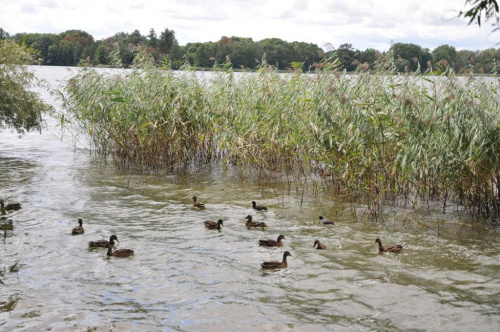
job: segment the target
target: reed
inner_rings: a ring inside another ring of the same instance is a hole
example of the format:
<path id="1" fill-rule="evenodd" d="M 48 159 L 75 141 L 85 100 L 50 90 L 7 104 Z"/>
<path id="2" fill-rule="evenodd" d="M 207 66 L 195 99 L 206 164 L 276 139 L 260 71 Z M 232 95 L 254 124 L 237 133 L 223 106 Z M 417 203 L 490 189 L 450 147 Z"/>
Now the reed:
<path id="1" fill-rule="evenodd" d="M 500 139 L 499 118 L 500 114 L 499 81 L 470 76 L 464 83 L 450 71 L 437 76 L 398 74 L 383 66 L 371 72 L 360 71 L 353 75 L 340 72 L 335 61 L 325 61 L 316 72 L 282 74 L 264 62 L 257 73 L 235 74 L 228 65 L 217 65 L 208 76 L 200 76 L 186 64 L 179 72 L 156 66 L 146 58 L 139 58 L 137 68 L 120 76 L 102 75 L 88 68 L 70 81 L 66 88 L 66 116 L 83 129 L 103 156 L 112 157 L 118 166 L 145 171 L 168 169 L 186 170 L 221 161 L 226 169 L 237 167 L 243 173 L 265 183 L 287 183 L 290 187 L 309 186 L 313 191 L 331 189 L 368 203 L 372 215 L 376 216 L 384 204 L 396 204 L 414 207 L 429 201 L 441 200 L 444 211 L 452 201 L 458 202 L 474 217 L 490 217 L 499 215 L 500 194 L 498 190 Z"/>

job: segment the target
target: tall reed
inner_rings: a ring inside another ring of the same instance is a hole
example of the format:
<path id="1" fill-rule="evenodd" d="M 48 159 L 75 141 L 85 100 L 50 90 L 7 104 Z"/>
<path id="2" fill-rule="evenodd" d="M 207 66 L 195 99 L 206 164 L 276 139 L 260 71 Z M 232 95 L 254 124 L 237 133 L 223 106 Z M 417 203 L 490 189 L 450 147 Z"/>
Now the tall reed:
<path id="1" fill-rule="evenodd" d="M 91 69 L 86 69 L 67 84 L 65 104 L 69 117 L 83 128 L 103 155 L 112 156 L 118 165 L 148 171 L 175 167 L 184 168 L 221 160 L 227 167 L 238 166 L 244 173 L 257 175 L 260 180 L 285 179 L 291 183 L 302 181 L 334 185 L 337 190 L 367 201 L 373 214 L 377 214 L 383 204 L 394 203 L 418 206 L 421 202 L 440 199 L 444 209 L 451 200 L 459 201 L 472 216 L 489 217 L 499 215 L 500 194 L 498 190 L 500 139 L 500 111 L 499 80 L 487 80 L 473 76 L 465 80 L 449 72 L 436 76 L 398 74 L 382 66 L 371 72 L 360 71 L 351 75 L 339 71 L 336 62 L 326 62 L 314 73 L 292 72 L 284 75 L 263 63 L 258 73 L 234 74 L 228 66 L 217 66 L 207 77 L 195 72 L 187 65 L 179 72 L 157 67 L 147 59 L 139 59 L 140 66 L 119 76 L 102 75 Z M 317 182 L 318 174 L 330 174 L 328 182 Z"/>

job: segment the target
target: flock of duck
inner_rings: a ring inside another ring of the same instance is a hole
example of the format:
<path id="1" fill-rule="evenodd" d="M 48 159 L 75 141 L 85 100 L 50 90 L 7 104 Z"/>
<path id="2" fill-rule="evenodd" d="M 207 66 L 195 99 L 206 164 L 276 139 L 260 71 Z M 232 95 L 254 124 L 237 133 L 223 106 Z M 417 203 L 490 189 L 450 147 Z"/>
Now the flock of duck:
<path id="1" fill-rule="evenodd" d="M 89 248 L 107 248 L 107 256 L 122 257 L 128 257 L 133 255 L 134 251 L 130 249 L 121 249 L 113 250 L 116 241 L 119 242 L 117 235 L 111 235 L 109 241 L 104 239 L 88 242 Z M 263 269 L 277 269 L 288 267 L 287 257 L 292 256 L 289 251 L 284 251 L 282 261 L 266 261 L 260 264 Z M 282 240 L 286 239 L 284 235 L 280 234 L 276 240 L 272 239 L 260 239 L 258 242 L 260 246 L 271 247 L 279 247 L 283 246 Z M 378 248 L 380 252 L 400 252 L 404 246 L 400 244 L 396 245 L 383 246 L 382 241 L 378 238 L 373 242 L 378 244 Z M 4 214 L 21 209 L 21 203 L 12 203 L 5 205 L 4 201 L 0 199 L 0 212 Z M 250 214 L 245 219 L 247 228 L 263 228 L 267 227 L 267 223 L 254 221 Z M 207 229 L 220 231 L 224 224 L 221 218 L 217 222 L 208 220 L 204 221 L 204 224 Z M 78 218 L 78 225 L 72 229 L 72 235 L 79 235 L 84 234 L 83 220 Z M 192 196 L 193 201 L 192 206 L 198 209 L 205 209 L 205 204 L 197 200 L 196 196 Z M 315 240 L 313 246 L 314 249 L 324 250 L 327 246 L 318 240 Z M 267 207 L 258 205 L 252 200 L 252 208 L 258 211 L 268 211 Z M 319 216 L 319 222 L 325 225 L 335 225 L 332 220 L 326 219 L 322 216 Z"/>
<path id="2" fill-rule="evenodd" d="M 107 256 L 122 257 L 128 257 L 134 254 L 134 251 L 130 249 L 119 249 L 112 251 L 115 244 L 114 240 L 115 241 L 119 242 L 119 241 L 116 235 L 111 235 L 109 241 L 104 239 L 93 241 L 88 242 L 89 248 L 108 248 Z M 83 227 L 83 220 L 78 218 L 78 226 L 75 226 L 72 230 L 72 235 L 79 235 L 84 234 L 85 231 Z"/>
<path id="3" fill-rule="evenodd" d="M 272 269 L 285 268 L 288 266 L 287 259 L 288 256 L 292 256 L 289 251 L 284 251 L 282 261 L 268 261 L 261 263 L 261 267 L 265 269 Z M 258 241 L 260 246 L 275 247 L 280 247 L 283 245 L 282 240 L 286 239 L 284 235 L 280 234 L 276 240 L 272 239 L 262 239 Z M 403 249 L 403 245 L 400 244 L 396 245 L 383 246 L 379 237 L 373 242 L 378 244 L 380 252 L 399 252 Z M 245 224 L 247 228 L 263 228 L 268 226 L 265 222 L 255 222 L 250 214 L 244 219 L 247 220 Z M 224 221 L 220 218 L 217 222 L 208 220 L 204 222 L 206 228 L 220 231 Z M 313 248 L 321 250 L 326 249 L 326 245 L 318 240 L 314 240 Z M 325 225 L 334 225 L 333 220 L 326 219 L 322 216 L 319 216 L 319 222 Z M 197 208 L 204 208 L 205 204 L 197 200 L 196 196 L 193 196 L 193 206 Z M 257 205 L 255 201 L 252 201 L 252 208 L 258 211 L 267 211 L 267 207 L 263 206 Z"/>

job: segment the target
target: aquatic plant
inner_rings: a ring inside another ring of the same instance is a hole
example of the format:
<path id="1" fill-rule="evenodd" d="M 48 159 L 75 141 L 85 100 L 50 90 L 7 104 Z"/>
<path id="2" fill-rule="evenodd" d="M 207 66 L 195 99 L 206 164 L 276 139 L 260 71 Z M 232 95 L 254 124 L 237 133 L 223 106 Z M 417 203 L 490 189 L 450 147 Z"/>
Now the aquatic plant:
<path id="1" fill-rule="evenodd" d="M 185 169 L 222 161 L 225 170 L 236 167 L 242 173 L 268 183 L 284 182 L 291 186 L 335 191 L 368 203 L 371 213 L 376 216 L 382 205 L 392 203 L 416 207 L 422 202 L 441 200 L 443 210 L 452 201 L 460 203 L 474 217 L 491 217 L 500 215 L 498 183 L 499 178 L 500 116 L 499 80 L 471 76 L 467 78 L 455 76 L 451 71 L 431 75 L 399 74 L 382 64 L 369 72 L 364 68 L 353 75 L 338 71 L 338 62 L 328 58 L 314 72 L 302 73 L 298 68 L 288 74 L 282 74 L 264 61 L 256 73 L 233 73 L 230 65 L 218 65 L 206 76 L 194 71 L 186 63 L 180 72 L 158 67 L 148 59 L 139 57 L 135 68 L 118 76 L 101 74 L 92 69 L 85 69 L 67 84 L 65 104 L 67 116 L 84 129 L 99 152 L 104 156 L 111 156 L 118 166 L 147 171 L 166 169 Z"/>

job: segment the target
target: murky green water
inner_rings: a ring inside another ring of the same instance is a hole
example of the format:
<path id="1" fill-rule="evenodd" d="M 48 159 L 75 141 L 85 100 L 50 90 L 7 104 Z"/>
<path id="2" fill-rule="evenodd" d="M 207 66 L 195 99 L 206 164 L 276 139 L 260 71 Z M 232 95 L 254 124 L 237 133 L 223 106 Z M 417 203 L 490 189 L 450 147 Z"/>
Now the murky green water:
<path id="1" fill-rule="evenodd" d="M 1 270 L 5 269 L 0 283 L 0 329 L 7 331 L 71 330 L 124 331 L 217 331 L 237 329 L 243 330 L 392 331 L 500 331 L 500 247 L 497 234 L 472 232 L 454 237 L 438 237 L 427 231 L 378 223 L 355 221 L 350 204 L 323 198 L 307 197 L 300 207 L 301 197 L 259 188 L 256 184 L 241 181 L 235 176 L 219 178 L 217 170 L 180 179 L 169 174 L 142 176 L 116 172 L 88 154 L 83 143 L 75 141 L 67 132 L 62 139 L 55 121 L 50 120 L 48 129 L 41 134 L 33 133 L 20 138 L 8 131 L 0 132 L 0 195 L 22 203 L 22 210 L 9 215 L 14 225 L 14 231 L 7 231 L 0 245 Z M 120 241 L 117 247 L 135 249 L 135 255 L 130 258 L 107 258 L 104 250 L 88 250 L 87 241 L 108 238 L 115 233 Z M 280 260 L 285 249 L 292 253 L 287 270 L 263 271 L 259 264 L 265 260 Z M 404 243 L 408 246 L 399 254 L 379 254 L 373 241 L 379 236 L 386 244 Z M 36 68 L 39 75 L 55 84 L 69 73 L 66 68 Z M 286 236 L 283 248 L 261 248 L 256 241 L 262 238 L 276 238 L 280 233 Z M 248 230 L 243 223 L 248 214 L 270 226 L 265 230 Z M 206 230 L 202 221 L 224 219 L 222 232 Z M 84 220 L 85 235 L 72 236 L 71 232 L 79 217 Z M 194 210 L 190 205 L 193 194 L 208 205 L 205 210 Z M 336 226 L 327 227 L 316 222 L 320 214 L 335 220 Z M 256 212 L 250 208 L 252 199 L 269 207 L 268 212 Z M 312 248 L 315 238 L 327 244 L 327 250 L 321 251 Z"/>

